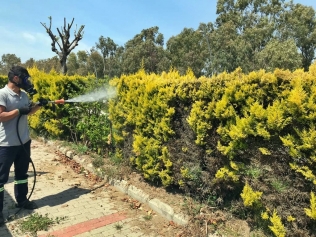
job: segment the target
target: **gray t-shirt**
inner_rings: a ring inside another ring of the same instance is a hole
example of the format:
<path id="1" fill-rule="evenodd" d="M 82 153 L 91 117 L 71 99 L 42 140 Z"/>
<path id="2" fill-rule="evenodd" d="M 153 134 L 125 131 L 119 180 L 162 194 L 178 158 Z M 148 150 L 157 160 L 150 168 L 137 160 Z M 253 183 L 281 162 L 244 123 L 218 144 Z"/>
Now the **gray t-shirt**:
<path id="1" fill-rule="evenodd" d="M 26 107 L 29 105 L 30 101 L 27 95 L 24 91 L 21 91 L 19 95 L 13 91 L 6 85 L 4 88 L 0 89 L 0 105 L 6 107 L 5 112 L 7 112 L 24 107 Z M 21 144 L 18 138 L 17 131 L 17 124 L 18 116 L 5 122 L 0 122 L 0 146 L 17 146 Z M 19 135 L 23 144 L 29 141 L 30 137 L 28 125 L 27 116 L 22 115 L 19 121 L 18 129 L 19 131 Z"/>

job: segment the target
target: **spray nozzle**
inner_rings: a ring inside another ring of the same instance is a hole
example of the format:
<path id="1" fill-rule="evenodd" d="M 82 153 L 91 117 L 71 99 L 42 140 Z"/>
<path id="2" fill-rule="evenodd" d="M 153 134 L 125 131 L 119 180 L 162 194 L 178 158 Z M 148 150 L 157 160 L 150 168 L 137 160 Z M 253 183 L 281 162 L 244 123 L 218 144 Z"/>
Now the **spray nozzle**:
<path id="1" fill-rule="evenodd" d="M 49 103 L 60 104 L 64 104 L 65 102 L 65 100 L 63 99 L 58 99 L 60 100 L 49 101 Z"/>

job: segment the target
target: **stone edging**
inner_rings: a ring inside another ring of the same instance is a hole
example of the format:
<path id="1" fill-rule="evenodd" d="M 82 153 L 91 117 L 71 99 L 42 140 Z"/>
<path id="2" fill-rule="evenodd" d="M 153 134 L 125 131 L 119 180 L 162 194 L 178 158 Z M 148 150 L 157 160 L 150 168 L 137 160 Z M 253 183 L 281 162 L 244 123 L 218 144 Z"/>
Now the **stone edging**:
<path id="1" fill-rule="evenodd" d="M 188 220 L 189 218 L 185 215 L 181 213 L 175 213 L 172 207 L 156 198 L 150 199 L 149 195 L 142 190 L 132 185 L 129 185 L 126 180 L 115 180 L 105 175 L 104 180 L 114 187 L 119 191 L 142 203 L 149 205 L 150 208 L 168 220 L 173 222 L 179 225 L 184 225 L 188 224 Z M 81 165 L 82 162 L 79 156 L 75 155 L 73 151 L 61 146 L 57 146 L 57 150 L 69 158 L 74 160 Z M 94 174 L 95 172 L 93 167 L 83 167 Z"/>

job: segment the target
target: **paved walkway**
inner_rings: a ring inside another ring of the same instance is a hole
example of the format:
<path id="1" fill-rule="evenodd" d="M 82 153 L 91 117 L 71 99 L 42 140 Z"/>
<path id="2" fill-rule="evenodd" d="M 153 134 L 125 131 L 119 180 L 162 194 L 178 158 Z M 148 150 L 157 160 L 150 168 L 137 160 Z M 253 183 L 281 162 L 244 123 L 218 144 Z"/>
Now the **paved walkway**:
<path id="1" fill-rule="evenodd" d="M 83 178 L 83 174 L 77 174 L 70 168 L 58 162 L 58 156 L 52 149 L 48 150 L 46 146 L 42 143 L 37 141 L 32 141 L 32 159 L 36 167 L 37 175 L 35 189 L 31 198 L 38 204 L 39 208 L 33 211 L 21 210 L 18 214 L 16 219 L 5 224 L 0 230 L 0 237 L 18 236 L 21 237 L 30 235 L 19 230 L 19 222 L 34 212 L 44 216 L 47 214 L 49 218 L 56 220 L 56 218 L 62 219 L 59 224 L 55 224 L 46 231 L 41 231 L 36 234 L 41 237 L 47 236 L 62 237 L 67 237 L 78 236 L 76 237 L 94 236 L 98 237 L 113 236 L 117 237 L 124 236 L 133 237 L 142 236 L 175 236 L 170 233 L 166 232 L 162 235 L 154 228 L 162 228 L 145 220 L 144 216 L 144 212 L 138 212 L 129 208 L 129 204 L 122 202 L 122 194 L 117 193 L 110 185 L 99 183 L 91 184 L 87 179 Z M 13 172 L 11 172 L 9 181 L 5 186 L 5 205 L 3 213 L 5 217 L 14 214 L 18 209 L 14 207 L 13 182 Z M 29 189 L 32 188 L 34 178 L 32 167 L 30 166 Z M 153 231 L 148 231 L 152 228 Z"/>

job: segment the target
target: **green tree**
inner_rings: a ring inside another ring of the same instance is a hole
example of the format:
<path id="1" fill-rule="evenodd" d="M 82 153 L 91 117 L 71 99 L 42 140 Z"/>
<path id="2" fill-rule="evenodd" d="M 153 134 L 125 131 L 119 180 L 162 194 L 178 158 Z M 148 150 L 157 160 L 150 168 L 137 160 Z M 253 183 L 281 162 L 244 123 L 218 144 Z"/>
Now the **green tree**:
<path id="1" fill-rule="evenodd" d="M 266 69 L 270 71 L 277 67 L 293 70 L 303 66 L 306 71 L 314 58 L 315 44 L 315 13 L 312 8 L 306 7 L 299 4 L 293 4 L 293 1 L 287 2 L 280 0 L 219 0 L 217 3 L 217 12 L 218 16 L 214 25 L 214 29 L 209 33 L 212 55 L 211 70 L 215 73 L 226 71 L 230 72 L 234 70 L 238 67 L 242 68 L 244 72 L 248 72 L 262 68 Z M 298 55 L 298 49 L 301 53 L 301 56 Z M 294 40 L 296 47 L 292 44 Z"/>
<path id="2" fill-rule="evenodd" d="M 67 74 L 69 75 L 80 74 L 78 73 L 79 65 L 76 53 L 72 52 L 71 52 L 68 57 L 67 63 L 67 67 L 68 69 Z"/>
<path id="3" fill-rule="evenodd" d="M 194 73 L 198 77 L 202 75 L 203 69 L 205 66 L 205 62 L 209 54 L 208 50 L 203 50 L 202 44 L 204 35 L 200 31 L 196 31 L 191 28 L 186 28 L 178 35 L 170 38 L 167 43 L 167 47 L 166 51 L 169 53 L 171 61 L 171 66 L 177 69 L 181 75 L 185 74 L 189 67 Z"/>
<path id="4" fill-rule="evenodd" d="M 21 59 L 14 54 L 3 54 L 1 58 L 0 67 L 0 74 L 7 75 L 11 67 L 16 65 L 20 65 L 21 63 Z"/>
<path id="5" fill-rule="evenodd" d="M 276 68 L 286 69 L 293 70 L 297 69 L 301 67 L 301 63 L 302 61 L 301 56 L 297 49 L 297 48 L 293 39 L 289 39 L 283 42 L 276 39 L 271 39 L 273 40 L 269 41 L 265 48 L 256 55 L 258 64 L 258 68 L 263 68 L 267 70 L 272 72 Z"/>
<path id="6" fill-rule="evenodd" d="M 302 66 L 306 72 L 309 68 L 315 57 L 316 41 L 316 22 L 315 11 L 312 7 L 308 7 L 301 4 L 295 4 L 291 1 L 288 5 L 291 10 L 284 12 L 281 20 L 282 24 L 280 27 L 283 34 L 282 33 L 283 38 L 290 38 L 294 40 L 301 54 Z"/>
<path id="7" fill-rule="evenodd" d="M 111 62 L 111 71 L 110 76 L 111 78 L 116 77 L 120 77 L 122 74 L 122 67 L 124 51 L 124 47 L 122 46 L 118 46 L 120 47 L 117 47 L 114 58 L 113 59 Z"/>
<path id="8" fill-rule="evenodd" d="M 23 65 L 24 67 L 29 68 L 36 66 L 36 60 L 33 58 L 31 58 L 26 61 L 25 62 Z"/>
<path id="9" fill-rule="evenodd" d="M 146 29 L 142 30 L 141 33 L 136 35 L 133 39 L 128 41 L 125 45 L 125 50 L 122 56 L 122 73 L 128 74 L 137 72 L 141 68 L 142 62 L 144 68 L 146 72 L 151 73 L 159 73 L 165 70 L 169 70 L 165 68 L 166 56 L 165 52 L 163 48 L 164 42 L 164 38 L 162 34 L 158 32 L 159 28 L 156 26 Z M 160 63 L 163 62 L 163 64 Z"/>
<path id="10" fill-rule="evenodd" d="M 112 68 L 116 50 L 118 46 L 112 39 L 108 37 L 106 38 L 102 36 L 99 39 L 98 43 L 96 43 L 96 48 L 100 50 L 102 56 L 103 64 L 103 75 L 107 75 L 111 77 L 114 76 L 114 72 Z"/>
<path id="11" fill-rule="evenodd" d="M 88 62 L 89 56 L 87 52 L 83 50 L 79 50 L 77 53 L 77 62 L 79 66 L 78 70 L 78 74 L 83 76 L 87 76 L 89 72 L 88 66 Z"/>
<path id="12" fill-rule="evenodd" d="M 99 52 L 94 49 L 96 48 L 93 48 L 89 51 L 91 52 L 87 52 L 88 56 L 88 72 L 92 74 L 93 73 L 96 77 L 97 78 L 102 78 L 104 77 L 103 72 L 103 61 L 102 56 Z"/>
<path id="13" fill-rule="evenodd" d="M 48 73 L 52 70 L 59 72 L 61 68 L 61 66 L 59 62 L 59 58 L 56 56 L 54 56 L 54 57 L 46 59 L 38 60 L 36 61 L 36 65 L 38 69 L 43 71 L 47 73 Z"/>

